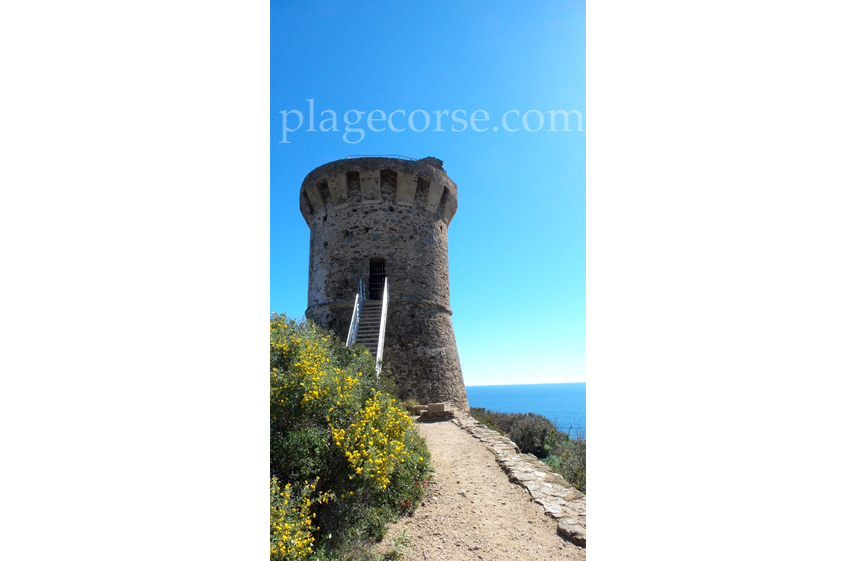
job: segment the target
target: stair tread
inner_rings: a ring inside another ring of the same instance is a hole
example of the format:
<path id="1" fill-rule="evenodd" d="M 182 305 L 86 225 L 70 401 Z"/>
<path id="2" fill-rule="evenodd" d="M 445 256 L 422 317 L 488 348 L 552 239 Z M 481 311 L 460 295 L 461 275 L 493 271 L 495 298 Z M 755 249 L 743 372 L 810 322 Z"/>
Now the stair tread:
<path id="1" fill-rule="evenodd" d="M 376 358 L 379 342 L 379 334 L 382 321 L 382 300 L 363 300 L 360 312 L 355 343 L 367 347 L 371 355 Z"/>

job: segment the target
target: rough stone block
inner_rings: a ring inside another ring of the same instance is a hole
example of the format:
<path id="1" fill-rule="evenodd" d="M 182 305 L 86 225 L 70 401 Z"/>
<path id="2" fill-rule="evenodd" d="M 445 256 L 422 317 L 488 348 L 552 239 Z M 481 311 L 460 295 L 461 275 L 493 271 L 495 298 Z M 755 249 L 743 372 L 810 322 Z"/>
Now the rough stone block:
<path id="1" fill-rule="evenodd" d="M 368 200 L 376 200 L 380 198 L 380 170 L 372 170 L 360 172 L 361 190 L 363 199 Z"/>
<path id="2" fill-rule="evenodd" d="M 586 529 L 577 523 L 573 519 L 567 518 L 559 520 L 558 527 L 558 532 L 575 544 L 582 547 L 586 547 Z"/>
<path id="3" fill-rule="evenodd" d="M 413 203 L 417 185 L 418 176 L 410 173 L 399 172 L 397 179 L 397 191 L 396 198 L 397 202 Z"/>
<path id="4" fill-rule="evenodd" d="M 327 178 L 333 204 L 337 204 L 345 201 L 347 196 L 347 190 L 345 182 L 345 178 L 343 175 L 339 176 L 334 175 Z"/>
<path id="5" fill-rule="evenodd" d="M 419 418 L 417 420 L 421 422 L 432 421 L 438 421 L 451 420 L 454 416 L 454 411 L 423 411 Z"/>
<path id="6" fill-rule="evenodd" d="M 444 185 L 438 182 L 432 182 L 427 195 L 426 204 L 426 211 L 433 213 L 437 211 L 443 190 L 446 189 Z"/>

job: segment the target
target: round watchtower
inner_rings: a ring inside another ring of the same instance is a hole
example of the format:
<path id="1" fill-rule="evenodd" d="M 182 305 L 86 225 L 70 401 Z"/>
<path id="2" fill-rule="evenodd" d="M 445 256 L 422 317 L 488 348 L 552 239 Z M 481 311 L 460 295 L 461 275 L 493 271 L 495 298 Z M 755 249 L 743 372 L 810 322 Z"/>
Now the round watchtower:
<path id="1" fill-rule="evenodd" d="M 316 168 L 304 179 L 300 192 L 300 210 L 311 231 L 308 302 L 306 317 L 346 339 L 360 279 L 368 299 L 382 298 L 383 277 L 389 280 L 389 298 L 382 365 L 393 371 L 401 398 L 416 398 L 420 403 L 449 402 L 468 410 L 468 404 L 451 319 L 448 262 L 447 229 L 457 209 L 457 185 L 444 173 L 442 161 L 432 157 L 414 161 L 383 157 L 368 157 L 334 161 Z"/>

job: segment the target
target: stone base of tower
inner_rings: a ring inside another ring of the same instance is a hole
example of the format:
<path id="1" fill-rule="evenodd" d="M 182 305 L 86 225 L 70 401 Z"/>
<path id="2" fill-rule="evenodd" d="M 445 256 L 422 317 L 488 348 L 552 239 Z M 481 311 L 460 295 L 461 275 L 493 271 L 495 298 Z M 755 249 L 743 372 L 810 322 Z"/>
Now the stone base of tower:
<path id="1" fill-rule="evenodd" d="M 387 323 L 384 356 L 384 368 L 388 367 L 394 375 L 401 398 L 415 398 L 420 403 L 449 402 L 468 412 L 468 403 L 450 315 L 446 310 L 425 305 L 396 302 L 390 305 Z"/>
<path id="2" fill-rule="evenodd" d="M 420 303 L 393 302 L 389 305 L 384 346 L 383 370 L 393 373 L 400 399 L 414 398 L 421 403 L 447 402 L 467 412 L 469 408 L 450 315 L 446 309 Z M 352 305 L 336 307 L 321 306 L 307 312 L 307 317 L 319 325 L 336 333 L 342 340 L 346 339 L 352 313 Z"/>
<path id="3" fill-rule="evenodd" d="M 343 343 L 347 338 L 353 310 L 353 304 L 348 305 L 343 304 L 328 306 L 319 306 L 306 312 L 305 317 L 321 327 L 333 331 Z"/>

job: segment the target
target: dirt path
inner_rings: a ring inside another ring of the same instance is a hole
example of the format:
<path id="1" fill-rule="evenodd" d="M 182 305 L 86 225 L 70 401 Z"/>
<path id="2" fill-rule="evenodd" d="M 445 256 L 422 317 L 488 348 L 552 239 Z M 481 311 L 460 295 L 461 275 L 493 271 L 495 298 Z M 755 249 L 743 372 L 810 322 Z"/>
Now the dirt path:
<path id="1" fill-rule="evenodd" d="M 400 537 L 404 529 L 410 538 L 408 547 L 399 548 L 406 560 L 480 560 L 515 561 L 571 559 L 581 561 L 586 558 L 585 549 L 572 544 L 557 533 L 555 520 L 548 518 L 524 488 L 511 483 L 497 463 L 493 454 L 478 440 L 452 422 L 417 423 L 417 428 L 427 441 L 436 471 L 424 502 L 411 517 L 405 517 L 389 527 L 387 535 L 376 551 L 381 554 L 391 551 L 395 539 Z"/>

